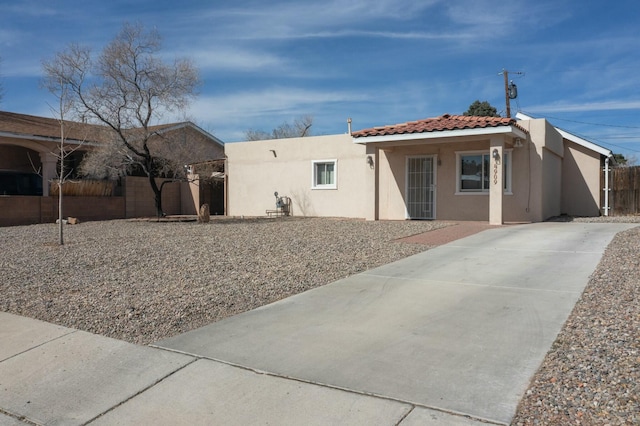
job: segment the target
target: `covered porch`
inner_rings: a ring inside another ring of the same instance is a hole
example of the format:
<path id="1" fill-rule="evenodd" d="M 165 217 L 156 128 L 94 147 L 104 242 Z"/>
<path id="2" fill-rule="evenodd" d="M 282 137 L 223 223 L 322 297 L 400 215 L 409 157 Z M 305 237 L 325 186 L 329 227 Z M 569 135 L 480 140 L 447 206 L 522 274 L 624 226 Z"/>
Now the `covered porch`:
<path id="1" fill-rule="evenodd" d="M 353 142 L 364 145 L 375 169 L 375 208 L 374 219 L 390 220 L 409 219 L 425 219 L 487 221 L 494 226 L 506 222 L 528 222 L 544 220 L 539 203 L 533 203 L 538 189 L 531 183 L 537 179 L 539 156 L 527 130 L 518 125 L 515 120 L 497 117 L 473 117 L 445 115 L 435 118 L 363 130 L 352 133 Z"/>

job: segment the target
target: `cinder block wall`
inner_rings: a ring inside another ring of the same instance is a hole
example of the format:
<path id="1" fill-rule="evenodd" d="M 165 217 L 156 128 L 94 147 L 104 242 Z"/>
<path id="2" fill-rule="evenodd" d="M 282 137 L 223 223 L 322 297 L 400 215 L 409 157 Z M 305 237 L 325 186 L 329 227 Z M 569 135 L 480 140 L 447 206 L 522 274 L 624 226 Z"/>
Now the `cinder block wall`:
<path id="1" fill-rule="evenodd" d="M 10 226 L 34 224 L 41 222 L 41 215 L 40 204 L 43 197 L 29 196 L 0 196 L 0 226 Z"/>
<path id="2" fill-rule="evenodd" d="M 54 223 L 58 217 L 58 197 L 22 196 L 0 196 L 0 226 L 12 226 L 42 223 Z M 82 197 L 68 196 L 63 198 L 63 214 L 65 218 L 70 216 L 78 218 L 81 222 L 88 221 L 121 219 L 125 217 L 125 197 Z"/>
<path id="3" fill-rule="evenodd" d="M 140 217 L 152 217 L 156 216 L 154 197 L 147 179 L 142 177 L 127 177 L 125 181 L 125 196 L 103 197 L 67 196 L 63 198 L 63 217 L 77 217 L 80 221 L 107 220 Z M 58 217 L 58 196 L 0 196 L 0 226 L 12 226 L 55 222 Z M 162 199 L 164 212 L 171 215 L 182 214 L 193 214 L 193 206 L 194 202 L 188 190 L 191 210 L 183 212 L 181 190 L 183 182 L 169 182 L 163 188 Z M 158 179 L 158 186 L 162 183 L 162 179 Z"/>
<path id="4" fill-rule="evenodd" d="M 126 214 L 126 218 L 143 217 L 151 217 L 156 216 L 154 194 L 146 177 L 126 177 L 125 182 Z M 164 187 L 162 191 L 162 208 L 165 213 L 171 215 L 182 214 L 181 207 L 181 182 L 168 182 Z M 155 179 L 159 188 L 164 179 Z"/>
<path id="5" fill-rule="evenodd" d="M 73 217 L 78 218 L 81 222 L 86 221 L 109 220 L 125 218 L 125 201 L 124 197 L 82 197 L 68 196 L 63 198 L 63 217 Z M 58 206 L 57 197 L 42 197 L 52 199 L 53 203 L 52 213 L 53 215 L 53 223 L 58 217 Z"/>

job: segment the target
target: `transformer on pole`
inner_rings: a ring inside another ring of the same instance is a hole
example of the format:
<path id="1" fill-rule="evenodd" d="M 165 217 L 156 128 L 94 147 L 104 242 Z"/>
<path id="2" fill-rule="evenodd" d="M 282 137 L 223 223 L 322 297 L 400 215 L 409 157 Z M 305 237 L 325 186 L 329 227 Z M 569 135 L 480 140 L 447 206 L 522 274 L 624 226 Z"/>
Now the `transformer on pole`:
<path id="1" fill-rule="evenodd" d="M 517 87 L 512 79 L 509 83 L 508 77 L 509 71 L 503 69 L 499 75 L 504 75 L 505 104 L 506 102 L 506 117 L 509 118 L 511 117 L 510 106 L 510 99 L 516 99 L 518 94 Z M 518 75 L 522 75 L 525 73 L 519 72 L 514 73 Z"/>

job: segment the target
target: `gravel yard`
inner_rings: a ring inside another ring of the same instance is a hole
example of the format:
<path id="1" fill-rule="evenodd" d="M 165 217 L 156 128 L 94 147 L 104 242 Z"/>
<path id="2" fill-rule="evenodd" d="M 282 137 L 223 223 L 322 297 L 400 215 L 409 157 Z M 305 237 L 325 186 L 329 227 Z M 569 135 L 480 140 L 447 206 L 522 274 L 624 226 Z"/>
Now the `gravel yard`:
<path id="1" fill-rule="evenodd" d="M 57 246 L 57 226 L 53 224 L 0 228 L 0 245 L 3 250 L 0 265 L 3 275 L 0 281 L 0 310 L 34 318 L 139 344 L 148 344 L 269 303 L 371 268 L 397 260 L 427 249 L 424 245 L 400 243 L 392 240 L 447 226 L 447 222 L 407 221 L 380 222 L 330 219 L 279 218 L 275 219 L 218 219 L 206 224 L 191 222 L 140 222 L 124 221 L 89 222 L 65 227 L 65 246 Z"/>
<path id="2" fill-rule="evenodd" d="M 517 425 L 640 425 L 640 226 L 618 234 L 608 247 L 596 270 L 592 275 L 586 288 L 527 390 L 512 424 Z M 640 217 L 619 218 L 575 219 L 582 222 L 606 221 L 611 222 L 640 222 Z"/>
<path id="3" fill-rule="evenodd" d="M 352 220 L 281 218 L 277 219 L 215 220 L 208 224 L 113 221 L 87 223 L 65 227 L 67 245 L 58 247 L 56 225 L 0 228 L 0 243 L 3 247 L 0 310 L 141 344 L 153 342 L 410 255 L 429 248 L 424 245 L 400 243 L 392 240 L 447 226 L 447 222 L 369 222 Z M 582 296 L 532 381 L 513 421 L 513 425 L 607 425 L 640 424 L 640 231 L 639 227 L 617 235 L 606 251 Z M 573 219 L 577 221 L 603 221 L 640 222 L 640 217 L 621 218 Z"/>

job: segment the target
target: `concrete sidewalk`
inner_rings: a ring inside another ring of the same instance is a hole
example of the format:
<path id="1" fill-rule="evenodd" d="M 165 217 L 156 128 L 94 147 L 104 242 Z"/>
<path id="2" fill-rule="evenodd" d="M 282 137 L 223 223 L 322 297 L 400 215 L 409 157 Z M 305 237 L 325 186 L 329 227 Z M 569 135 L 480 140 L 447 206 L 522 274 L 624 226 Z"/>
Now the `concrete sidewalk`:
<path id="1" fill-rule="evenodd" d="M 143 347 L 0 312 L 0 424 L 274 424 L 479 425 L 483 421 L 508 425 L 522 395 L 615 233 L 636 226 L 631 224 L 544 223 L 494 228 L 396 262 L 157 343 L 154 347 Z"/>
<path id="2" fill-rule="evenodd" d="M 0 312 L 0 425 L 140 425 L 144 424 L 163 425 L 254 425 L 262 424 L 285 425 L 395 425 L 402 421 L 404 426 L 422 424 L 472 426 L 477 423 L 469 420 L 415 407 L 410 404 L 346 391 L 326 386 L 311 384 L 233 366 L 220 362 L 132 344 L 27 318 Z"/>

